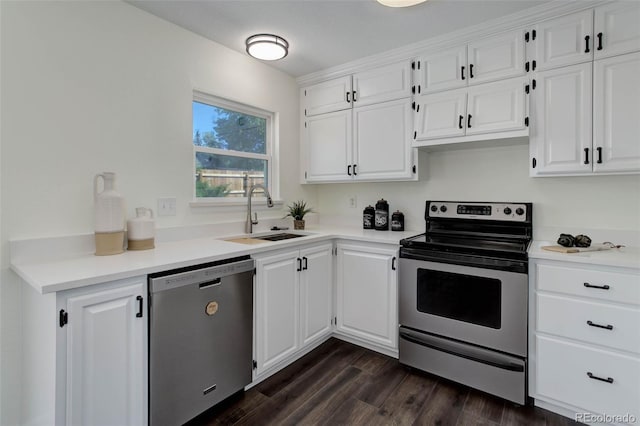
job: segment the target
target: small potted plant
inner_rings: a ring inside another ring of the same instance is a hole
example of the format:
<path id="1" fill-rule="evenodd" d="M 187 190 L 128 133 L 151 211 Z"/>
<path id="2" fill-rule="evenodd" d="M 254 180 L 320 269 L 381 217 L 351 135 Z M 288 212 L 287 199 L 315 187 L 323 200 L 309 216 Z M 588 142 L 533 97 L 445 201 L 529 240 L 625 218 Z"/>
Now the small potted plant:
<path id="1" fill-rule="evenodd" d="M 294 229 L 299 230 L 304 230 L 305 226 L 304 216 L 308 213 L 313 211 L 312 208 L 307 208 L 305 201 L 301 200 L 300 201 L 296 201 L 291 205 L 287 206 L 289 213 L 284 217 L 292 217 L 294 220 Z"/>

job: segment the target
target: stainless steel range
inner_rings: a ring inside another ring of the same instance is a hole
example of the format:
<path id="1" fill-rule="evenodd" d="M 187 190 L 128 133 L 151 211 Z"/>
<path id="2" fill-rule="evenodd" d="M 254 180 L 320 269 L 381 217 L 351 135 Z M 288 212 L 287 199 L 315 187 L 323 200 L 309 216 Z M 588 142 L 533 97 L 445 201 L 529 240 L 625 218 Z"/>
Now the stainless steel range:
<path id="1" fill-rule="evenodd" d="M 401 241 L 399 268 L 399 358 L 402 363 L 444 377 L 521 404 L 526 401 L 528 266 L 527 251 L 532 235 L 532 203 L 501 203 L 426 201 L 426 233 Z"/>

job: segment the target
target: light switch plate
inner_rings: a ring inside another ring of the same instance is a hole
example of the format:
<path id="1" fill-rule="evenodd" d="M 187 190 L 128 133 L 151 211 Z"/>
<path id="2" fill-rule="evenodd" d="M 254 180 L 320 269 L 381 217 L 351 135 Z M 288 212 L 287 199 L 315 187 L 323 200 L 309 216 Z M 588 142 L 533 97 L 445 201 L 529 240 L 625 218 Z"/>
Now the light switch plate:
<path id="1" fill-rule="evenodd" d="M 159 198 L 158 201 L 157 212 L 158 216 L 176 216 L 176 206 L 177 202 L 175 197 L 169 197 L 167 198 Z"/>
<path id="2" fill-rule="evenodd" d="M 349 195 L 348 198 L 348 204 L 350 208 L 356 208 L 357 206 L 357 199 L 356 195 Z"/>

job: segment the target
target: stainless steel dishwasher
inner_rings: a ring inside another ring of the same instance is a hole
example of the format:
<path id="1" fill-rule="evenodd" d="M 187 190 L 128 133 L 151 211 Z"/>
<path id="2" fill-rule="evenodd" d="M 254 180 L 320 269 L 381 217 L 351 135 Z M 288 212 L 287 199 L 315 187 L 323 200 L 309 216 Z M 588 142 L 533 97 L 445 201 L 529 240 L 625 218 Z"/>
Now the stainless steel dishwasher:
<path id="1" fill-rule="evenodd" d="M 246 256 L 198 266 L 149 275 L 150 310 L 149 339 L 149 411 L 150 425 L 181 425 L 231 395 L 243 389 L 252 379 L 253 270 L 255 261 Z"/>

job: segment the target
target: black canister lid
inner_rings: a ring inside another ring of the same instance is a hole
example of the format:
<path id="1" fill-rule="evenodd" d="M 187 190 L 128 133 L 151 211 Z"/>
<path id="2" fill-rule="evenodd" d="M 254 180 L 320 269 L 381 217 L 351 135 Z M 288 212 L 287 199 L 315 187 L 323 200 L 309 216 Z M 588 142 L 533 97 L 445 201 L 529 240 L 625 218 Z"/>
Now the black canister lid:
<path id="1" fill-rule="evenodd" d="M 387 201 L 383 199 L 381 199 L 377 201 L 376 205 L 376 209 L 379 209 L 388 210 L 388 206 L 389 206 Z"/>

